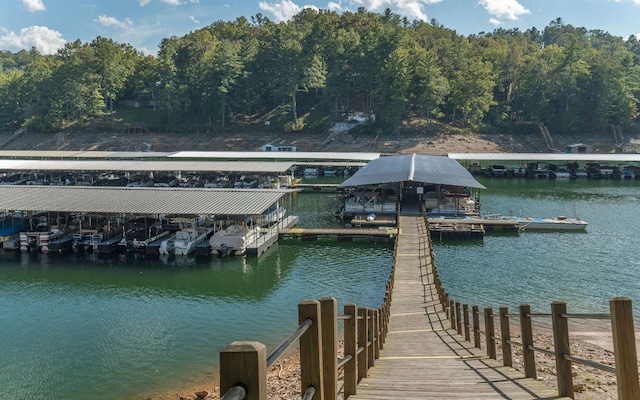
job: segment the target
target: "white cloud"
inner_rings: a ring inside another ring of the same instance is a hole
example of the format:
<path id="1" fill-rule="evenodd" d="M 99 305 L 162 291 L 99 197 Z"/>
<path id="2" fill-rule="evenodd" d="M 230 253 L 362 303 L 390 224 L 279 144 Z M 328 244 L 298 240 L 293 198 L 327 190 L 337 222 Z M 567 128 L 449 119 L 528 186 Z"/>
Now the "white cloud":
<path id="1" fill-rule="evenodd" d="M 99 23 L 104 26 L 114 26 L 122 29 L 126 29 L 132 25 L 132 21 L 128 18 L 123 21 L 119 21 L 117 18 L 104 15 L 100 15 L 97 19 L 94 19 L 94 21 Z"/>
<path id="2" fill-rule="evenodd" d="M 171 5 L 180 5 L 181 3 L 181 1 L 179 0 L 159 0 L 162 2 Z"/>
<path id="3" fill-rule="evenodd" d="M 144 6 L 150 3 L 151 0 L 139 0 L 139 2 L 140 6 Z"/>
<path id="4" fill-rule="evenodd" d="M 294 15 L 300 12 L 303 9 L 297 5 L 289 0 L 283 0 L 279 3 L 273 4 L 265 2 L 259 2 L 259 6 L 261 10 L 269 12 L 272 14 L 277 22 L 288 20 Z"/>
<path id="5" fill-rule="evenodd" d="M 346 1 L 344 0 L 336 3 L 332 1 L 328 5 L 328 9 L 336 11 L 343 11 L 348 8 L 356 8 L 363 7 L 369 11 L 374 12 L 381 12 L 388 8 L 393 12 L 400 15 L 405 16 L 410 19 L 414 19 L 426 21 L 428 18 L 424 10 L 425 5 L 439 3 L 444 0 L 354 0 Z M 344 6 L 343 3 L 348 3 L 349 7 Z"/>
<path id="6" fill-rule="evenodd" d="M 193 23 L 198 24 L 201 22 L 198 20 L 193 16 L 189 16 L 189 18 Z"/>
<path id="7" fill-rule="evenodd" d="M 501 25 L 502 23 L 502 21 L 498 19 L 494 18 L 490 18 L 489 21 L 492 25 L 497 26 Z"/>
<path id="8" fill-rule="evenodd" d="M 0 36 L 0 48 L 6 48 L 18 50 L 25 49 L 29 49 L 35 46 L 41 54 L 54 54 L 59 49 L 63 47 L 67 41 L 62 38 L 62 34 L 56 31 L 43 26 L 32 26 L 20 30 L 19 34 L 3 31 L 7 34 Z"/>
<path id="9" fill-rule="evenodd" d="M 518 20 L 521 15 L 530 13 L 530 11 L 524 7 L 516 0 L 480 0 L 479 4 L 485 8 L 489 14 L 498 19 Z"/>
<path id="10" fill-rule="evenodd" d="M 22 0 L 23 7 L 27 9 L 27 10 L 31 12 L 36 11 L 43 11 L 47 9 L 42 1 L 43 0 Z"/>
<path id="11" fill-rule="evenodd" d="M 327 6 L 328 9 L 335 12 L 340 12 L 344 11 L 344 10 L 341 5 L 341 4 L 333 2 L 329 2 Z"/>

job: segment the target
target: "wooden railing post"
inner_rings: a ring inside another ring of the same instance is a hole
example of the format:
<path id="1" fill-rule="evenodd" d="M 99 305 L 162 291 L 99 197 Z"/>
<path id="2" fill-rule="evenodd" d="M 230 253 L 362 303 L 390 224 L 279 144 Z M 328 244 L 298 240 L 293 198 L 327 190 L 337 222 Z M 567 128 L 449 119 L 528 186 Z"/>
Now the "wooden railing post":
<path id="1" fill-rule="evenodd" d="M 616 370 L 616 375 L 618 394 L 618 399 L 625 400 L 636 400 L 640 399 L 640 387 L 638 373 L 637 355 L 636 350 L 634 325 L 631 300 L 626 297 L 615 297 L 610 300 L 611 319 Z"/>
<path id="2" fill-rule="evenodd" d="M 527 304 L 522 304 L 519 308 L 521 331 L 521 336 L 523 348 L 523 357 L 525 377 L 530 378 L 537 379 L 537 376 L 535 364 L 535 354 L 534 350 L 530 348 L 534 344 L 533 339 L 532 324 L 530 315 L 530 306 Z"/>
<path id="3" fill-rule="evenodd" d="M 477 305 L 473 305 L 472 308 L 473 331 L 474 333 L 474 346 L 479 349 L 481 348 L 480 324 L 479 321 L 479 308 Z"/>
<path id="4" fill-rule="evenodd" d="M 346 363 L 343 368 L 344 378 L 344 398 L 346 399 L 351 395 L 355 395 L 356 393 L 358 380 L 357 373 L 357 351 L 358 347 L 357 340 L 357 309 L 355 304 L 350 303 L 344 305 L 344 314 L 352 317 L 345 320 L 344 323 L 344 356 L 351 356 L 351 360 Z"/>
<path id="5" fill-rule="evenodd" d="M 510 341 L 510 327 L 508 315 L 508 307 L 500 307 L 499 311 L 500 319 L 501 337 L 502 351 L 503 361 L 503 365 L 508 366 L 512 366 L 512 351 Z"/>
<path id="6" fill-rule="evenodd" d="M 487 355 L 492 359 L 496 360 L 496 350 L 494 325 L 494 321 L 492 308 L 487 307 L 484 309 L 485 329 L 485 334 L 487 350 Z"/>
<path id="7" fill-rule="evenodd" d="M 368 364 L 368 360 L 367 331 L 367 310 L 363 307 L 359 307 L 358 310 L 357 330 L 358 340 L 358 349 L 363 349 L 359 353 L 357 359 L 358 378 L 358 382 L 367 377 Z"/>
<path id="8" fill-rule="evenodd" d="M 572 374 L 571 361 L 565 359 L 565 355 L 570 355 L 569 331 L 567 318 L 563 317 L 563 314 L 566 314 L 566 303 L 555 301 L 551 303 L 551 312 L 554 342 L 554 348 L 556 365 L 557 383 L 559 396 L 573 398 L 574 394 Z"/>
<path id="9" fill-rule="evenodd" d="M 381 341 L 380 328 L 380 314 L 378 309 L 373 309 L 373 321 L 374 329 L 373 329 L 375 341 L 374 344 L 374 352 L 375 350 L 374 358 L 379 360 L 380 356 Z"/>
<path id="10" fill-rule="evenodd" d="M 468 343 L 470 341 L 470 337 L 469 318 L 469 311 L 468 306 L 467 304 L 463 304 L 463 317 L 464 329 L 465 339 Z"/>
<path id="11" fill-rule="evenodd" d="M 337 382 L 338 378 L 337 357 L 338 348 L 337 331 L 337 302 L 335 298 L 331 297 L 324 297 L 320 299 L 321 316 L 322 342 L 323 378 L 323 392 L 325 400 L 336 400 L 338 391 Z"/>
<path id="12" fill-rule="evenodd" d="M 378 315 L 379 337 L 379 348 L 381 351 L 384 347 L 384 345 L 386 337 L 386 325 L 385 321 L 386 313 L 386 304 L 382 303 L 384 304 L 378 309 Z"/>
<path id="13" fill-rule="evenodd" d="M 455 318 L 455 308 L 454 301 L 453 299 L 449 299 L 449 317 L 452 331 L 456 329 Z"/>
<path id="14" fill-rule="evenodd" d="M 315 300 L 306 300 L 298 304 L 298 308 L 299 324 L 310 318 L 314 322 L 307 331 L 303 333 L 299 340 L 300 354 L 301 384 L 301 392 L 304 394 L 309 386 L 313 386 L 316 390 L 312 398 L 314 400 L 323 400 L 323 377 L 322 336 L 321 337 L 322 328 L 320 302 Z"/>
<path id="15" fill-rule="evenodd" d="M 251 341 L 235 341 L 220 351 L 220 390 L 223 395 L 234 385 L 241 383 L 246 389 L 246 400 L 267 400 L 267 377 L 266 346 L 262 343 Z"/>
<path id="16" fill-rule="evenodd" d="M 461 315 L 460 302 L 456 302 L 455 305 L 455 317 L 456 321 L 457 333 L 461 335 L 462 334 L 462 330 Z"/>
<path id="17" fill-rule="evenodd" d="M 368 357 L 368 368 L 372 368 L 375 364 L 375 333 L 374 314 L 373 309 L 367 309 L 366 317 L 367 319 L 367 337 L 368 349 L 367 353 Z"/>

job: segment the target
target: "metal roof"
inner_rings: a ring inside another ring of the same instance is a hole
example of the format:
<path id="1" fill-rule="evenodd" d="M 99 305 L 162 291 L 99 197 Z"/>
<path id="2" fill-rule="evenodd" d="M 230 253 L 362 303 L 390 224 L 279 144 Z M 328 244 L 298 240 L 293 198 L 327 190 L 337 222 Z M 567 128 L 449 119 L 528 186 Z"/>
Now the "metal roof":
<path id="1" fill-rule="evenodd" d="M 27 171 L 126 171 L 133 172 L 188 171 L 201 172 L 206 171 L 229 172 L 281 173 L 285 172 L 292 167 L 292 162 L 242 161 L 161 161 L 101 160 L 88 160 L 84 161 L 72 160 L 0 160 L 0 170 Z"/>
<path id="2" fill-rule="evenodd" d="M 0 210 L 17 211 L 83 212 L 90 213 L 119 214 L 199 214 L 222 215 L 260 215 L 286 194 L 295 191 L 290 189 L 206 189 L 172 188 L 83 187 L 45 186 L 0 186 Z"/>
<path id="3" fill-rule="evenodd" d="M 447 157 L 457 160 L 482 161 L 562 161 L 566 162 L 581 161 L 626 162 L 640 162 L 640 154 L 612 154 L 582 153 L 449 153 Z"/>
<path id="4" fill-rule="evenodd" d="M 479 188 L 486 188 L 472 177 L 469 171 L 453 159 L 441 156 L 434 156 L 414 154 L 404 154 L 406 155 L 389 156 L 371 161 L 367 166 L 362 168 L 339 186 L 359 186 L 408 181 L 433 184 Z"/>
<path id="5" fill-rule="evenodd" d="M 66 158 L 115 158 L 120 159 L 143 158 L 163 158 L 173 153 L 161 152 L 154 152 L 100 151 L 47 151 L 25 150 L 0 150 L 0 158 L 55 158 L 59 159 Z"/>
<path id="6" fill-rule="evenodd" d="M 190 158 L 213 159 L 272 159 L 300 161 L 330 161 L 334 160 L 351 161 L 371 161 L 380 157 L 380 153 L 341 152 L 250 152 L 228 151 L 215 152 L 207 151 L 183 151 L 174 153 L 167 157 L 174 158 Z"/>

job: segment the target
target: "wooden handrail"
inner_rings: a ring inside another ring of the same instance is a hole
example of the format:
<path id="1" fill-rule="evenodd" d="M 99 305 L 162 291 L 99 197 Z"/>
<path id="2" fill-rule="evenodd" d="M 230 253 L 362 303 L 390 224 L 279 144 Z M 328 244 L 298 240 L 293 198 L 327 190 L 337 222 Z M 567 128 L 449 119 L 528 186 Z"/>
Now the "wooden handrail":
<path id="1" fill-rule="evenodd" d="M 337 314 L 336 300 L 331 297 L 301 302 L 298 307 L 300 325 L 293 334 L 279 345 L 267 357 L 265 346 L 258 342 L 233 342 L 220 352 L 220 378 L 221 400 L 249 399 L 266 400 L 267 371 L 297 340 L 300 350 L 301 387 L 305 390 L 302 398 L 312 400 L 320 399 L 337 400 L 338 369 L 342 369 L 344 378 L 344 399 L 356 394 L 357 386 L 380 356 L 388 331 L 397 257 L 394 258 L 383 302 L 379 308 L 358 307 L 354 304 L 345 304 L 343 314 Z M 640 387 L 631 300 L 622 296 L 610 299 L 611 314 L 583 314 L 567 313 L 565 302 L 552 302 L 551 313 L 532 313 L 528 304 L 521 304 L 518 314 L 509 314 L 507 307 L 501 307 L 499 315 L 503 365 L 511 365 L 511 345 L 518 345 L 522 347 L 526 378 L 536 378 L 535 353 L 539 352 L 555 357 L 558 392 L 560 396 L 573 397 L 571 363 L 578 363 L 616 374 L 618 398 L 624 400 L 640 400 Z M 484 308 L 484 330 L 481 330 L 479 305 L 472 305 L 469 319 L 469 305 L 456 302 L 445 290 L 434 263 L 426 214 L 423 210 L 425 240 L 420 245 L 421 268 L 431 266 L 422 276 L 431 274 L 442 310 L 450 321 L 451 328 L 470 342 L 473 333 L 474 346 L 481 349 L 481 333 L 485 336 L 486 351 L 489 358 L 496 359 L 496 342 L 494 314 L 490 307 Z M 570 355 L 568 319 L 611 319 L 616 368 Z M 532 318 L 551 318 L 554 344 L 553 350 L 534 346 Z M 509 318 L 519 318 L 521 343 L 513 340 L 509 328 Z M 344 349 L 342 358 L 337 354 L 337 321 L 343 321 Z M 397 254 L 398 244 L 396 240 L 393 253 Z"/>
<path id="2" fill-rule="evenodd" d="M 616 297 L 610 300 L 611 314 L 568 313 L 564 302 L 552 302 L 551 313 L 532 313 L 528 304 L 521 305 L 518 314 L 509 314 L 506 307 L 500 307 L 500 329 L 503 354 L 503 364 L 511 367 L 511 345 L 519 345 L 522 349 L 526 377 L 536 378 L 535 352 L 543 353 L 552 356 L 556 361 L 556 373 L 559 396 L 574 397 L 571 369 L 571 363 L 581 364 L 616 374 L 618 398 L 626 400 L 640 400 L 640 388 L 636 348 L 634 323 L 630 298 Z M 605 364 L 572 356 L 570 353 L 568 319 L 611 320 L 615 361 L 615 368 Z M 473 337 L 475 347 L 481 348 L 481 333 L 485 334 L 486 352 L 490 358 L 495 358 L 494 316 L 491 308 L 484 308 L 485 330 L 480 329 L 480 314 L 478 305 L 472 305 Z M 451 329 L 461 333 L 460 320 L 458 313 L 459 303 L 449 297 L 439 277 L 436 266 L 431 259 L 434 279 L 443 311 L 451 323 Z M 536 347 L 533 342 L 532 318 L 551 318 L 554 344 L 553 350 Z M 518 318 L 520 322 L 522 343 L 512 340 L 510 336 L 509 318 Z M 428 227 L 428 220 L 425 212 L 422 212 L 423 218 Z M 470 340 L 465 330 L 465 340 Z M 469 306 L 462 304 L 463 309 Z M 467 320 L 463 326 L 467 327 Z"/>

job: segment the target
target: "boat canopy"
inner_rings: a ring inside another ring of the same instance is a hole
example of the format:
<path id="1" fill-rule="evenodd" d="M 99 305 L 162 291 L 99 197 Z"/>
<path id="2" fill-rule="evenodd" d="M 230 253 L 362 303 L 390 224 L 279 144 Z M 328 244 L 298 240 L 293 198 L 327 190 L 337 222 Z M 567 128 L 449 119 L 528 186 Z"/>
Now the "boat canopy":
<path id="1" fill-rule="evenodd" d="M 191 215 L 207 214 L 214 215 L 260 215 L 287 194 L 296 191 L 291 189 L 217 189 L 195 188 L 154 188 L 59 186 L 0 185 L 0 211 L 31 211 L 76 212 L 114 214 L 168 214 Z"/>
<path id="2" fill-rule="evenodd" d="M 406 154 L 404 155 L 388 156 L 373 160 L 340 185 L 341 187 L 360 186 L 400 182 L 413 182 L 485 189 L 458 161 L 442 156 L 435 156 L 415 154 Z"/>

